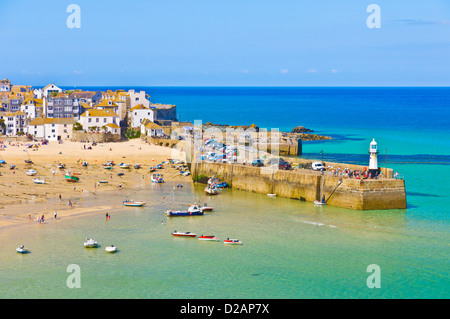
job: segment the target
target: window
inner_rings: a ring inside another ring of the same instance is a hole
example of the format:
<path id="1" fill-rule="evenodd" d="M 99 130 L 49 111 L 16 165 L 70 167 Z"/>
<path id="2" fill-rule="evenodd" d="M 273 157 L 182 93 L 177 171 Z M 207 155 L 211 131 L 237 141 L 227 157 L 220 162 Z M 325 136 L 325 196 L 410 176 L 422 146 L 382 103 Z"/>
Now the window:
<path id="1" fill-rule="evenodd" d="M 91 123 L 92 119 L 90 118 L 89 117 L 88 122 Z"/>
<path id="2" fill-rule="evenodd" d="M 98 123 L 100 119 L 98 118 L 96 118 L 96 122 Z"/>
<path id="3" fill-rule="evenodd" d="M 104 118 L 103 123 L 106 123 L 107 122 L 107 118 Z"/>

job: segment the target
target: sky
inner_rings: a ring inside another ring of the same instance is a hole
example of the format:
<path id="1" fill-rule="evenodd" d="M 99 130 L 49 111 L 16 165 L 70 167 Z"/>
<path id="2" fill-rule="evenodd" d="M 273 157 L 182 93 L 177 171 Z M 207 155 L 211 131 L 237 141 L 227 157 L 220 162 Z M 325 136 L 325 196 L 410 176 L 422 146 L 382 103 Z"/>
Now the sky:
<path id="1" fill-rule="evenodd" d="M 314 1 L 292 0 L 166 0 L 162 1 L 114 0 L 0 0 L 0 78 L 9 78 L 13 84 L 40 86 L 52 83 L 62 86 L 446 86 L 450 85 L 450 0 L 322 0 Z M 380 28 L 369 28 L 366 21 L 373 12 L 366 12 L 369 4 L 376 4 L 380 9 Z M 80 28 L 69 28 L 67 22 L 73 12 L 67 12 L 67 7 L 74 3 L 80 7 Z"/>

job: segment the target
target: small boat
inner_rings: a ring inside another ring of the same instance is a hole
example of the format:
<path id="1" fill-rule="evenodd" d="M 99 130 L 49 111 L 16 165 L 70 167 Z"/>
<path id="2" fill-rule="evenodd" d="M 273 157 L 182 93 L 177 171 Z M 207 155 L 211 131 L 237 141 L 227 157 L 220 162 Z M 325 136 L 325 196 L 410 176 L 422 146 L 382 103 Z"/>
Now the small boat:
<path id="1" fill-rule="evenodd" d="M 120 163 L 119 166 L 120 168 L 125 169 L 130 169 L 131 165 L 130 164 Z"/>
<path id="2" fill-rule="evenodd" d="M 152 174 L 151 179 L 152 182 L 157 183 L 164 183 L 164 180 L 161 174 Z"/>
<path id="3" fill-rule="evenodd" d="M 6 161 L 2 159 L 0 159 L 0 164 L 6 164 Z"/>
<path id="4" fill-rule="evenodd" d="M 209 185 L 205 188 L 205 192 L 210 195 L 218 195 L 219 193 L 216 187 L 214 186 Z"/>
<path id="5" fill-rule="evenodd" d="M 141 207 L 145 205 L 147 203 L 143 201 L 126 200 L 123 201 L 124 206 L 135 207 Z"/>
<path id="6" fill-rule="evenodd" d="M 135 164 L 134 167 L 135 169 L 139 169 L 143 166 L 140 164 Z"/>
<path id="7" fill-rule="evenodd" d="M 315 200 L 314 203 L 316 205 L 326 205 L 326 202 L 319 201 Z"/>
<path id="8" fill-rule="evenodd" d="M 118 174 L 117 172 L 117 176 L 122 176 L 125 174 L 123 172 L 119 172 Z"/>
<path id="9" fill-rule="evenodd" d="M 181 237 L 196 237 L 196 234 L 195 233 L 185 232 L 181 232 L 175 231 L 171 234 L 174 236 Z"/>
<path id="10" fill-rule="evenodd" d="M 105 251 L 109 253 L 113 253 L 117 252 L 117 247 L 113 245 L 107 247 L 106 246 Z"/>
<path id="11" fill-rule="evenodd" d="M 213 207 L 209 206 L 208 207 L 205 203 L 205 205 L 200 207 L 201 210 L 204 211 L 213 211 L 214 209 Z"/>
<path id="12" fill-rule="evenodd" d="M 191 175 L 190 174 L 190 172 L 188 171 L 180 171 L 180 175 L 187 176 Z"/>
<path id="13" fill-rule="evenodd" d="M 274 194 L 267 194 L 267 196 L 271 197 L 275 197 L 278 195 Z"/>
<path id="14" fill-rule="evenodd" d="M 30 252 L 26 247 L 25 249 L 24 245 L 19 246 L 21 247 L 16 248 L 16 250 L 18 253 L 25 254 L 30 253 Z"/>
<path id="15" fill-rule="evenodd" d="M 108 183 L 108 181 L 106 180 L 102 180 L 98 181 L 98 183 Z"/>
<path id="16" fill-rule="evenodd" d="M 35 184 L 45 184 L 45 179 L 42 179 L 34 178 L 33 181 Z"/>
<path id="17" fill-rule="evenodd" d="M 170 210 L 166 211 L 166 215 L 170 217 L 171 216 L 200 216 L 204 215 L 204 214 L 203 210 L 198 207 L 200 206 L 194 205 L 190 205 L 190 207 L 185 211 L 178 211 Z"/>
<path id="18" fill-rule="evenodd" d="M 103 169 L 113 169 L 113 166 L 111 165 L 107 165 L 105 166 L 106 165 L 102 166 L 105 168 Z"/>
<path id="19" fill-rule="evenodd" d="M 11 166 L 10 164 L 10 169 L 13 170 L 11 169 L 15 169 L 16 165 L 12 164 Z"/>
<path id="20" fill-rule="evenodd" d="M 156 167 L 152 167 L 148 170 L 151 172 L 155 172 L 156 171 Z"/>
<path id="21" fill-rule="evenodd" d="M 66 173 L 65 176 L 65 180 L 68 182 L 73 182 L 71 183 L 77 182 L 79 181 L 79 177 L 73 175 L 69 173 Z"/>
<path id="22" fill-rule="evenodd" d="M 232 239 L 226 238 L 228 239 L 224 240 L 224 244 L 235 245 L 243 245 L 243 244 L 240 240 L 236 239 Z"/>
<path id="23" fill-rule="evenodd" d="M 33 164 L 33 162 L 32 161 L 28 159 L 24 159 L 25 163 L 29 164 Z"/>
<path id="24" fill-rule="evenodd" d="M 37 174 L 38 173 L 34 170 L 30 169 L 31 170 L 28 170 L 25 174 L 29 176 L 33 176 Z"/>
<path id="25" fill-rule="evenodd" d="M 90 238 L 89 240 L 88 238 L 84 244 L 84 247 L 87 248 L 97 248 L 98 246 L 98 242 L 93 239 Z"/>
<path id="26" fill-rule="evenodd" d="M 114 161 L 106 161 L 108 162 L 101 164 L 104 166 L 114 166 L 115 165 Z"/>
<path id="27" fill-rule="evenodd" d="M 61 164 L 61 163 L 56 166 L 60 169 L 61 169 L 61 170 L 66 168 L 66 165 L 65 164 Z"/>
<path id="28" fill-rule="evenodd" d="M 201 235 L 203 236 L 199 236 L 198 239 L 204 241 L 220 241 L 219 237 L 218 237 L 211 235 L 206 235 L 208 236 Z"/>
<path id="29" fill-rule="evenodd" d="M 87 165 L 88 167 L 88 162 L 84 161 L 82 162 L 82 166 L 86 167 Z"/>

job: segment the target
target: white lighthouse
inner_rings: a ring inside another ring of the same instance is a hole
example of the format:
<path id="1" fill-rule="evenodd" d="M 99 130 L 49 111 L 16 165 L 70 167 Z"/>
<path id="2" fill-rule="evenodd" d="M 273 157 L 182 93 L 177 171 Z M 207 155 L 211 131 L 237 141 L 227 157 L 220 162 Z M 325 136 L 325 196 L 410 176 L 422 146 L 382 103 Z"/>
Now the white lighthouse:
<path id="1" fill-rule="evenodd" d="M 378 154 L 377 145 L 377 144 L 374 138 L 373 140 L 370 144 L 369 155 L 370 153 L 369 170 L 369 171 L 373 172 L 378 171 L 377 154 Z M 373 177 L 373 174 L 372 175 Z"/>

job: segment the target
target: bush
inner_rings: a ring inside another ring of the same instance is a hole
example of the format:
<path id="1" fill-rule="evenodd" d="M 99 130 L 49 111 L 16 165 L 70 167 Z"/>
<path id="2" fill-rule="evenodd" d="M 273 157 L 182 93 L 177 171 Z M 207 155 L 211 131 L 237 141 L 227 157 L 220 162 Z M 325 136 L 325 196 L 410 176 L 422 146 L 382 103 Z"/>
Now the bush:
<path id="1" fill-rule="evenodd" d="M 141 136 L 141 132 L 139 130 L 135 130 L 129 129 L 126 132 L 126 136 L 128 139 L 132 139 L 139 138 Z"/>

